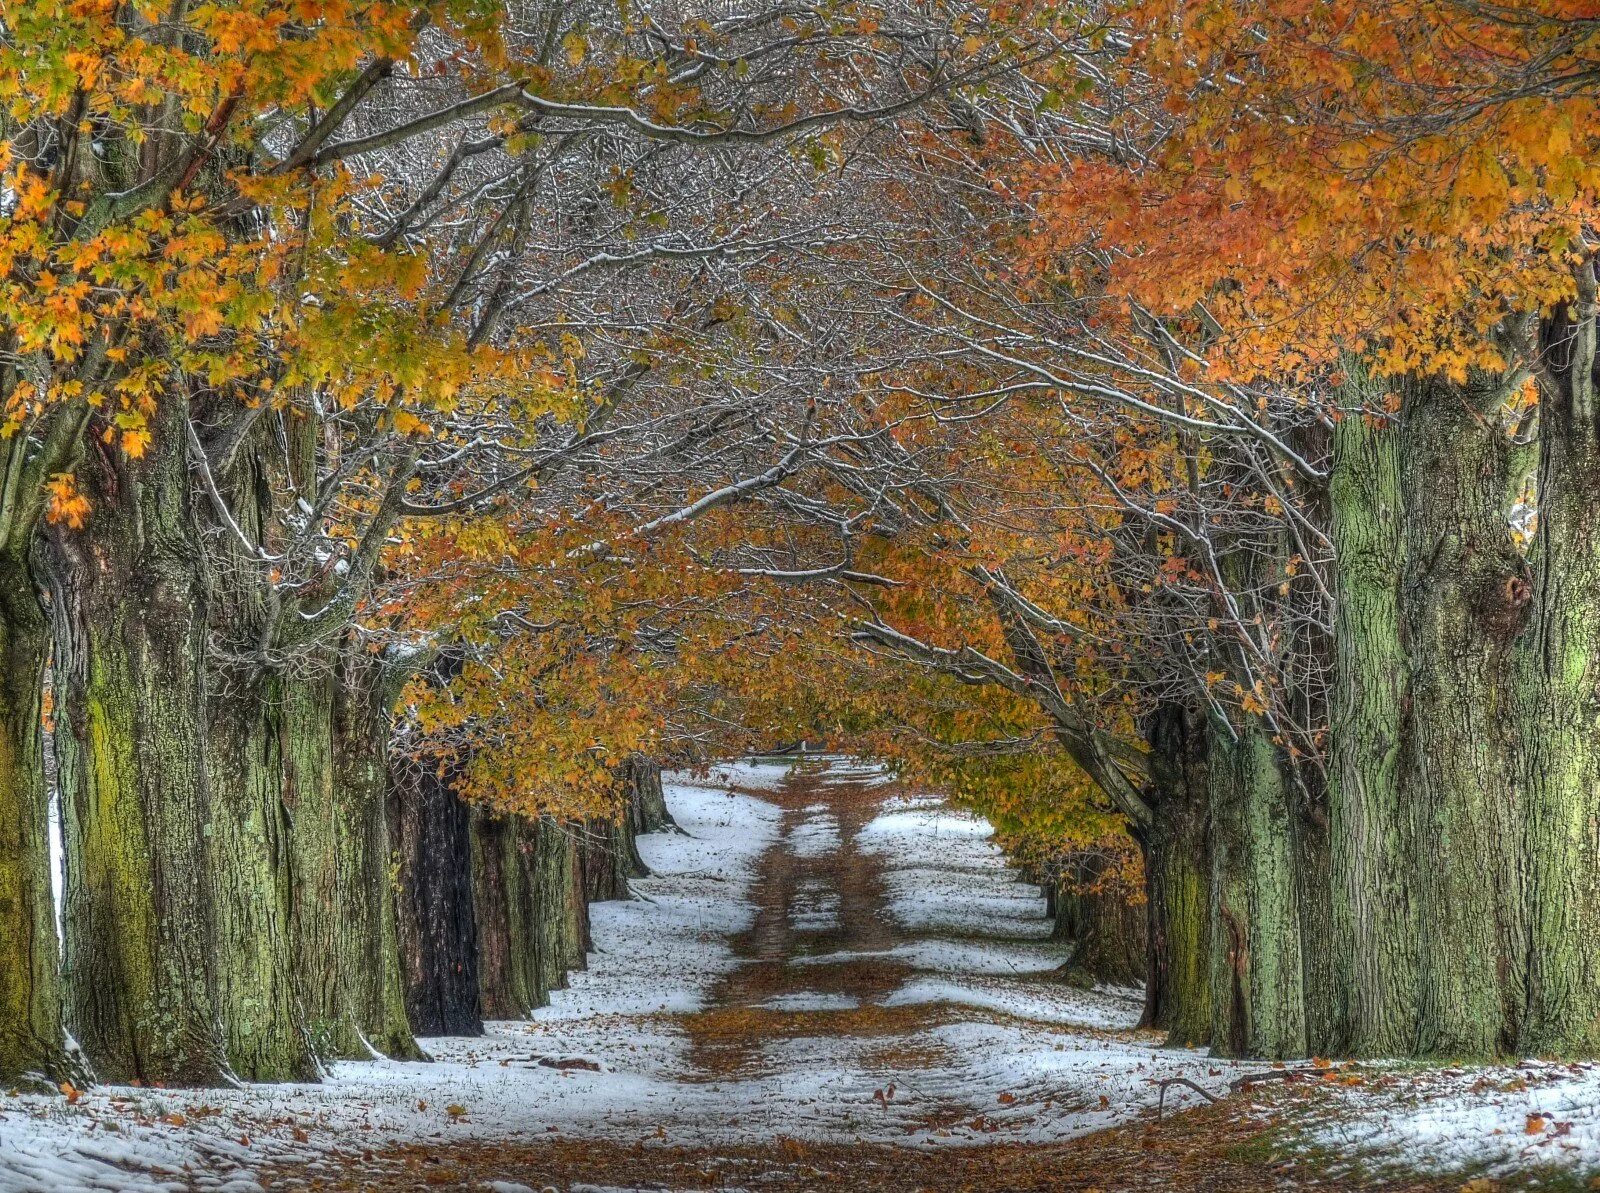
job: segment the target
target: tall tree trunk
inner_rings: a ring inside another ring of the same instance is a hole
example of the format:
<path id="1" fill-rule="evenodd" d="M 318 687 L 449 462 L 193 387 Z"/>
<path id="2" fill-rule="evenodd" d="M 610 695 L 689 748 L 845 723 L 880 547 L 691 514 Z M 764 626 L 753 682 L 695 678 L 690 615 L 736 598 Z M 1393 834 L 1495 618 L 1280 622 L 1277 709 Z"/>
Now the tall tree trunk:
<path id="1" fill-rule="evenodd" d="M 399 947 L 407 983 L 406 1006 L 411 1029 L 420 1036 L 482 1034 L 477 967 L 477 933 L 473 906 L 470 815 L 454 790 L 450 769 L 434 759 L 425 757 L 397 764 L 391 789 L 391 831 L 400 869 L 397 914 Z"/>
<path id="2" fill-rule="evenodd" d="M 1480 378 L 1463 387 L 1436 380 L 1407 380 L 1403 389 L 1400 446 L 1403 555 L 1401 621 L 1410 660 L 1399 786 L 1414 815 L 1415 849 L 1408 863 L 1417 918 L 1419 997 L 1417 1049 L 1424 1054 L 1460 1057 L 1493 1056 L 1515 1047 L 1525 1006 L 1527 930 L 1522 793 L 1517 778 L 1511 646 L 1524 620 L 1529 593 L 1525 565 L 1509 536 L 1508 517 L 1512 488 L 1509 445 L 1497 426 L 1506 383 L 1500 378 Z"/>
<path id="3" fill-rule="evenodd" d="M 1221 1055 L 1281 1058 L 1304 1055 L 1308 1044 L 1301 929 L 1301 884 L 1294 838 L 1293 780 L 1287 773 L 1287 762 L 1260 718 L 1249 714 L 1234 728 L 1214 719 L 1209 732 L 1210 749 L 1207 773 L 1210 793 L 1212 1046 Z"/>
<path id="4" fill-rule="evenodd" d="M 391 710 L 402 680 L 403 668 L 382 657 L 349 651 L 342 660 L 333 698 L 334 798 L 342 868 L 338 925 L 346 995 L 358 1029 L 373 1048 L 394 1059 L 418 1059 L 422 1056 L 408 1024 L 396 922 L 395 884 L 391 876 L 391 846 L 386 814 Z"/>
<path id="5" fill-rule="evenodd" d="M 1145 733 L 1151 749 L 1153 779 L 1151 787 L 1152 824 L 1138 833 L 1145 870 L 1147 890 L 1149 964 L 1143 1025 L 1165 1029 L 1173 1046 L 1209 1044 L 1212 1019 L 1209 973 L 1210 933 L 1207 783 L 1205 776 L 1205 730 L 1199 717 L 1178 705 L 1165 704 L 1152 714 Z"/>
<path id="6" fill-rule="evenodd" d="M 348 979 L 356 960 L 344 953 L 351 934 L 340 927 L 345 907 L 344 888 L 357 877 L 351 870 L 359 860 L 348 855 L 334 793 L 332 660 L 319 653 L 300 661 L 297 674 L 285 674 L 280 680 L 279 740 L 283 766 L 283 800 L 290 819 L 291 927 L 298 960 L 295 969 L 296 986 L 313 1046 L 319 1056 L 332 1059 L 368 1059 L 374 1053 L 362 1036 L 348 992 Z"/>
<path id="7" fill-rule="evenodd" d="M 1073 951 L 1061 975 L 1069 981 L 1086 986 L 1098 985 L 1135 986 L 1145 981 L 1148 963 L 1148 913 L 1143 901 L 1134 902 L 1119 880 L 1107 878 L 1107 868 L 1118 861 L 1102 852 L 1090 851 L 1075 854 L 1052 867 L 1052 877 L 1047 880 L 1052 914 L 1055 921 L 1054 938 L 1071 942 Z"/>
<path id="8" fill-rule="evenodd" d="M 1532 546 L 1533 581 L 1529 623 L 1519 650 L 1520 703 L 1527 813 L 1525 830 L 1530 942 L 1527 1018 L 1517 1044 L 1519 1051 L 1536 1054 L 1593 1055 L 1600 1050 L 1600 437 L 1596 406 L 1594 278 L 1592 261 L 1580 279 L 1581 301 L 1576 320 L 1555 319 L 1545 328 L 1538 465 L 1538 526 Z"/>
<path id="9" fill-rule="evenodd" d="M 549 817 L 540 817 L 535 844 L 535 891 L 538 938 L 537 952 L 541 969 L 541 987 L 546 990 L 566 989 L 568 971 L 583 968 L 586 961 L 588 927 L 577 837 L 572 826 L 561 824 Z"/>
<path id="10" fill-rule="evenodd" d="M 625 764 L 627 778 L 630 788 L 629 812 L 633 837 L 677 827 L 666 805 L 660 764 L 642 755 L 632 755 Z M 646 876 L 642 862 L 635 853 L 636 878 Z"/>
<path id="11" fill-rule="evenodd" d="M 49 646 L 49 627 L 24 555 L 0 553 L 0 975 L 0 1087 L 39 1077 L 51 1082 L 69 1076 L 61 1016 L 60 960 L 50 867 L 49 804 L 42 741 L 42 687 Z"/>
<path id="12" fill-rule="evenodd" d="M 1336 427 L 1330 489 L 1331 531 L 1335 549 L 1335 666 L 1330 767 L 1330 828 L 1334 891 L 1333 952 L 1340 1019 L 1338 1049 L 1359 1056 L 1403 1056 L 1416 1047 L 1418 1023 L 1417 921 L 1412 895 L 1417 844 L 1411 810 L 1401 786 L 1402 729 L 1408 672 L 1400 616 L 1402 494 L 1400 489 L 1399 430 L 1356 409 L 1346 411 Z M 1348 391 L 1359 403 L 1376 406 L 1377 390 L 1364 385 Z"/>
<path id="13" fill-rule="evenodd" d="M 153 421 L 153 442 L 141 460 L 118 458 L 94 449 L 78 475 L 94 506 L 85 534 L 56 533 L 51 568 L 56 641 L 57 755 L 65 812 L 67 854 L 65 979 L 69 1025 L 101 1079 L 196 1086 L 219 1084 L 228 1072 L 218 1018 L 215 932 L 207 851 L 197 846 L 212 831 L 204 760 L 203 689 L 205 590 L 190 503 L 183 401 L 163 400 Z"/>
<path id="14" fill-rule="evenodd" d="M 539 956 L 540 938 L 536 884 L 538 823 L 516 814 L 499 814 L 483 809 L 473 809 L 473 879 L 479 938 L 481 1010 L 485 1018 L 524 1018 L 535 1008 L 549 1003 Z"/>
<path id="15" fill-rule="evenodd" d="M 214 668 L 208 700 L 208 747 L 213 810 L 211 834 L 207 842 L 217 933 L 218 995 L 230 1063 L 238 1076 L 251 1082 L 315 1080 L 320 1073 L 303 1017 L 294 977 L 299 952 L 291 935 L 290 846 L 292 829 L 281 799 L 283 775 L 278 719 L 282 713 L 278 680 L 252 668 Z"/>

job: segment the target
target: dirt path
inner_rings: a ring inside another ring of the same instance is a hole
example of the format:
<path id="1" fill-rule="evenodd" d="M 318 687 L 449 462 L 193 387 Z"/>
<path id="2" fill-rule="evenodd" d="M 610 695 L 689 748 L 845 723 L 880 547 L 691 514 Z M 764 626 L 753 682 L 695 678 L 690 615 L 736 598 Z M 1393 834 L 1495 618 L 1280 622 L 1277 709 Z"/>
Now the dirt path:
<path id="1" fill-rule="evenodd" d="M 713 1080 L 763 1072 L 762 1058 L 772 1040 L 807 1038 L 822 1032 L 859 1038 L 915 1031 L 920 1022 L 942 1017 L 942 1010 L 921 1003 L 891 1010 L 879 1004 L 913 972 L 909 962 L 886 954 L 905 939 L 888 911 L 882 855 L 857 848 L 857 834 L 881 812 L 885 789 L 860 783 L 827 782 L 822 772 L 799 769 L 780 789 L 760 793 L 783 810 L 780 843 L 765 853 L 752 895 L 757 910 L 752 927 L 731 942 L 740 966 L 716 985 L 708 1008 L 684 1021 L 693 1043 L 691 1080 Z"/>
<path id="2" fill-rule="evenodd" d="M 1429 1190 L 1453 1186 L 1364 1184 L 1354 1176 L 1325 1177 L 1275 1155 L 1269 1116 L 1244 1117 L 1228 1106 L 1093 1130 L 1098 1118 L 1127 1120 L 1128 1099 L 1147 1097 L 1152 1038 L 1095 1027 L 1096 1016 L 1131 1024 L 1127 995 L 1082 996 L 1051 981 L 1048 971 L 1059 958 L 1035 892 L 1015 882 L 968 822 L 911 801 L 873 775 L 801 767 L 784 781 L 749 792 L 779 810 L 777 841 L 763 853 L 746 895 L 755 915 L 728 943 L 737 963 L 713 984 L 702 1008 L 664 1018 L 683 1046 L 675 1087 L 707 1108 L 697 1127 L 640 1131 L 629 1141 L 602 1122 L 538 1136 L 381 1148 L 344 1156 L 335 1164 L 284 1167 L 260 1174 L 267 1189 L 614 1189 L 1071 1190 L 1373 1188 Z M 1221 1072 L 1197 1057 L 1196 1077 Z M 1105 1050 L 1109 1064 L 1073 1060 Z"/>

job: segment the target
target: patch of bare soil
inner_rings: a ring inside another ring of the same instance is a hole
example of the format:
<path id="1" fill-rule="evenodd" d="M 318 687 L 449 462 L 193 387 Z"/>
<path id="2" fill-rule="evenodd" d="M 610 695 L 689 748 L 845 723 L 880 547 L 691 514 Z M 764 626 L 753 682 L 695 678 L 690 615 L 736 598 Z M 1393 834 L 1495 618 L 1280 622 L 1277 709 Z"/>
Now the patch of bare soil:
<path id="1" fill-rule="evenodd" d="M 757 910 L 750 928 L 729 942 L 741 964 L 712 990 L 707 1010 L 684 1021 L 692 1043 L 690 1080 L 718 1080 L 758 1072 L 760 1052 L 767 1042 L 815 1035 L 821 1032 L 867 1037 L 899 1033 L 944 1021 L 936 1007 L 886 1008 L 870 1005 L 899 987 L 912 970 L 904 962 L 880 955 L 902 940 L 886 910 L 882 862 L 877 855 L 856 850 L 855 834 L 879 813 L 887 789 L 851 783 L 827 783 L 798 770 L 780 789 L 759 794 L 783 809 L 780 841 L 765 854 L 750 896 Z M 798 850 L 791 847 L 790 833 L 804 824 L 834 826 L 840 840 L 837 848 Z M 780 1004 L 787 995 L 855 1001 L 857 1009 L 791 1011 Z M 854 954 L 836 962 L 793 965 L 797 957 Z"/>
<path id="2" fill-rule="evenodd" d="M 757 1147 L 682 1148 L 651 1139 L 629 1144 L 576 1141 L 441 1148 L 409 1147 L 385 1152 L 339 1176 L 282 1175 L 266 1184 L 272 1190 L 393 1190 L 427 1188 L 481 1190 L 498 1181 L 539 1190 L 588 1186 L 675 1191 L 757 1189 L 781 1192 L 827 1189 L 846 1193 L 991 1191 L 1109 1193 L 1180 1190 L 1202 1193 L 1265 1193 L 1280 1190 L 1341 1190 L 1359 1193 L 1459 1193 L 1460 1181 L 1395 1180 L 1329 1172 L 1275 1150 L 1272 1122 L 1242 1114 L 1242 1107 L 1225 1104 L 1186 1111 L 1164 1119 L 1104 1130 L 1065 1144 L 908 1148 L 866 1144 L 822 1145 L 781 1138 Z"/>

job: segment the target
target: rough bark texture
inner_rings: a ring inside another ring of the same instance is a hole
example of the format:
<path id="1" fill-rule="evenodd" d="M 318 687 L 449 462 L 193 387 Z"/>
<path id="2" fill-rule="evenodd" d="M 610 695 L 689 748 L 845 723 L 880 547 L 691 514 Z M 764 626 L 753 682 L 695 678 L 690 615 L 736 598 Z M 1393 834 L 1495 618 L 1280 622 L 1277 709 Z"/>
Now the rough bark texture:
<path id="1" fill-rule="evenodd" d="M 579 842 L 572 826 L 560 824 L 547 816 L 538 821 L 534 844 L 537 952 L 541 973 L 541 987 L 546 990 L 565 989 L 567 971 L 585 968 L 588 944 L 588 920 L 580 869 Z"/>
<path id="2" fill-rule="evenodd" d="M 49 864 L 49 803 L 43 753 L 41 696 L 49 645 L 49 629 L 25 560 L 0 553 L 0 976 L 0 1087 L 37 1077 L 52 1082 L 68 1075 L 62 1026 L 58 944 Z"/>
<path id="3" fill-rule="evenodd" d="M 1307 1047 L 1306 1008 L 1301 930 L 1300 882 L 1292 826 L 1294 794 L 1285 761 L 1261 719 L 1248 715 L 1238 727 L 1212 723 L 1207 773 L 1210 794 L 1212 1046 L 1221 1055 L 1278 1058 L 1304 1055 Z"/>
<path id="4" fill-rule="evenodd" d="M 475 808 L 472 813 L 472 847 L 473 885 L 479 944 L 480 1009 L 484 1019 L 515 1019 L 548 1002 L 548 990 L 544 987 L 538 949 L 535 856 L 537 827 L 523 817 Z"/>
<path id="5" fill-rule="evenodd" d="M 395 893 L 386 805 L 391 710 L 403 672 L 382 658 L 352 651 L 342 660 L 333 702 L 334 796 L 342 867 L 338 926 L 346 996 L 357 1026 L 373 1049 L 396 1059 L 416 1059 L 422 1056 L 408 1023 L 397 933 Z"/>
<path id="6" fill-rule="evenodd" d="M 319 1073 L 295 988 L 296 951 L 290 927 L 289 819 L 281 799 L 282 773 L 277 682 L 257 672 L 217 671 L 208 698 L 208 767 L 212 791 L 212 818 L 208 852 L 217 935 L 218 996 L 230 1064 L 237 1076 L 250 1081 L 299 1081 L 315 1079 Z"/>
<path id="7" fill-rule="evenodd" d="M 1412 893 L 1415 826 L 1401 788 L 1402 721 L 1408 673 L 1400 623 L 1401 519 L 1399 428 L 1350 410 L 1336 427 L 1330 491 L 1332 537 L 1335 545 L 1335 667 L 1330 768 L 1330 823 L 1334 902 L 1333 960 L 1336 968 L 1340 1050 L 1359 1056 L 1405 1056 L 1415 1048 L 1418 1010 L 1417 928 Z"/>
<path id="8" fill-rule="evenodd" d="M 477 967 L 477 935 L 473 906 L 470 813 L 453 788 L 450 772 L 431 759 L 408 760 L 397 765 L 391 787 L 391 831 L 398 862 L 397 922 L 400 952 L 406 981 L 406 1008 L 411 1028 L 418 1036 L 482 1034 Z"/>
<path id="9" fill-rule="evenodd" d="M 1545 360 L 1553 375 L 1542 388 L 1538 474 L 1539 524 L 1532 547 L 1533 579 L 1529 622 L 1518 654 L 1526 810 L 1525 839 L 1529 915 L 1528 1002 L 1517 1049 L 1532 1054 L 1594 1055 L 1600 1048 L 1600 442 L 1597 433 L 1593 276 L 1579 321 L 1556 320 L 1546 330 Z"/>
<path id="10" fill-rule="evenodd" d="M 153 443 L 139 461 L 92 450 L 78 477 L 94 510 L 85 533 L 56 535 L 51 567 L 56 644 L 57 752 L 68 858 L 65 976 L 69 1025 L 100 1079 L 181 1085 L 217 1085 L 227 1072 L 217 1009 L 216 944 L 207 850 L 196 847 L 212 831 L 204 760 L 203 681 L 205 594 L 190 503 L 182 402 L 167 401 L 155 416 Z"/>
<path id="11" fill-rule="evenodd" d="M 630 797 L 628 807 L 633 836 L 677 828 L 676 824 L 666 806 L 660 764 L 641 755 L 632 755 L 625 764 L 626 780 L 629 784 Z M 634 876 L 645 876 L 641 873 Z"/>
<path id="12" fill-rule="evenodd" d="M 1061 976 L 1083 985 L 1137 986 L 1145 981 L 1148 959 L 1148 912 L 1142 900 L 1134 901 L 1120 883 L 1106 880 L 1107 856 L 1087 851 L 1062 860 L 1043 881 L 1054 922 L 1054 938 L 1071 942 L 1074 948 Z"/>
<path id="13" fill-rule="evenodd" d="M 1207 788 L 1205 774 L 1205 732 L 1200 718 L 1177 705 L 1163 705 L 1153 713 L 1146 728 L 1154 775 L 1151 787 L 1152 824 L 1139 832 L 1147 886 L 1149 964 L 1143 1025 L 1166 1029 L 1171 1043 L 1178 1045 L 1208 1044 L 1211 1026 L 1209 877 Z"/>
<path id="14" fill-rule="evenodd" d="M 618 818 L 593 819 L 571 827 L 577 838 L 580 864 L 579 869 L 583 897 L 587 903 L 629 898 L 628 880 L 636 854 L 629 819 L 624 808 Z"/>
<path id="15" fill-rule="evenodd" d="M 1523 623 L 1529 591 L 1524 564 L 1507 530 L 1511 484 L 1507 443 L 1492 420 L 1501 386 L 1494 378 L 1465 387 L 1434 381 L 1407 381 L 1402 398 L 1400 449 L 1403 547 L 1401 622 L 1410 660 L 1399 788 L 1413 812 L 1417 847 L 1409 866 L 1418 930 L 1419 1018 L 1416 1050 L 1428 1055 L 1482 1057 L 1514 1049 L 1526 999 L 1526 914 L 1522 835 L 1523 799 L 1515 778 L 1515 709 L 1509 704 L 1512 643 Z"/>
<path id="16" fill-rule="evenodd" d="M 321 1058 L 366 1059 L 373 1054 L 360 1032 L 346 982 L 355 961 L 343 953 L 351 935 L 341 927 L 346 887 L 356 880 L 358 860 L 347 853 L 348 838 L 340 830 L 340 816 L 334 793 L 332 712 L 333 699 L 332 660 L 310 659 L 307 673 L 285 675 L 281 682 L 281 712 L 278 722 L 283 771 L 283 799 L 290 821 L 291 927 L 296 955 L 295 984 L 314 1048 Z"/>

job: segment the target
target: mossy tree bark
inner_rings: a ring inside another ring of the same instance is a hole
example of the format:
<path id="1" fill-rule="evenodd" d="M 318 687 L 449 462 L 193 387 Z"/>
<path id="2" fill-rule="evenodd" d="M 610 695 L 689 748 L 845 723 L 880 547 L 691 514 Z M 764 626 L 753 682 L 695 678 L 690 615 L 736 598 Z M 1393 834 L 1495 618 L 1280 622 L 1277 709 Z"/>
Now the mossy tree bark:
<path id="1" fill-rule="evenodd" d="M 395 660 L 350 649 L 343 656 L 333 695 L 333 785 L 342 873 L 338 927 L 346 997 L 358 1028 L 371 1046 L 392 1059 L 419 1059 L 422 1055 L 408 1025 L 397 931 L 395 891 L 386 808 L 391 711 L 408 670 Z"/>
<path id="2" fill-rule="evenodd" d="M 137 461 L 92 448 L 78 478 L 94 506 L 86 532 L 55 534 L 50 566 L 56 641 L 54 689 L 61 704 L 56 740 L 67 852 L 65 979 L 69 1024 L 100 1079 L 191 1086 L 219 1085 L 228 1074 L 217 1004 L 215 927 L 208 850 L 196 847 L 212 830 L 205 760 L 203 657 L 206 607 L 198 538 L 190 506 L 184 402 L 164 401 L 153 418 L 151 446 Z"/>
<path id="3" fill-rule="evenodd" d="M 277 445 L 266 421 L 257 423 L 219 484 L 234 526 L 212 522 L 208 529 L 211 652 L 207 675 L 207 742 L 212 811 L 208 853 L 217 929 L 218 996 L 230 1062 L 237 1076 L 254 1082 L 316 1080 L 319 1070 L 296 985 L 295 970 L 301 959 L 291 932 L 291 819 L 283 801 L 283 686 L 280 668 L 264 666 L 261 647 L 270 640 L 274 615 L 262 560 L 244 548 L 232 526 L 256 543 L 274 546 L 273 487 L 282 480 L 267 463 Z"/>
<path id="4" fill-rule="evenodd" d="M 343 925 L 347 888 L 358 879 L 361 862 L 347 847 L 355 844 L 343 832 L 334 790 L 333 732 L 334 660 L 328 653 L 317 652 L 302 659 L 296 673 L 280 680 L 281 704 L 278 722 L 283 771 L 283 800 L 290 820 L 291 928 L 297 960 L 295 971 L 296 987 L 315 1052 L 322 1058 L 365 1059 L 373 1055 L 357 1022 L 349 980 L 357 959 L 345 952 L 352 943 L 349 925 Z"/>
<path id="5" fill-rule="evenodd" d="M 1212 1048 L 1221 1055 L 1281 1058 L 1305 1055 L 1307 1048 L 1305 969 L 1302 940 L 1301 880 L 1294 840 L 1293 786 L 1285 758 L 1261 718 L 1248 714 L 1238 727 L 1212 721 L 1207 772 L 1210 796 Z"/>
<path id="6" fill-rule="evenodd" d="M 1412 810 L 1415 847 L 1407 867 L 1417 919 L 1418 1025 L 1415 1050 L 1427 1055 L 1483 1058 L 1515 1048 L 1527 998 L 1524 799 L 1517 779 L 1512 646 L 1525 618 L 1530 590 L 1525 563 L 1510 537 L 1508 515 L 1513 492 L 1512 453 L 1497 419 L 1514 378 L 1480 377 L 1466 385 L 1410 378 L 1402 386 L 1400 461 L 1403 566 L 1400 587 L 1401 624 L 1409 659 L 1398 787 Z"/>
<path id="7" fill-rule="evenodd" d="M 1580 269 L 1578 302 L 1543 327 L 1537 499 L 1540 520 L 1531 548 L 1532 586 L 1527 630 L 1519 647 L 1519 686 L 1526 812 L 1525 834 L 1529 943 L 1526 1019 L 1518 1039 L 1518 1051 L 1535 1054 L 1592 1055 L 1600 1051 L 1600 411 L 1597 396 L 1594 262 Z"/>
<path id="8" fill-rule="evenodd" d="M 1209 1043 L 1212 1023 L 1210 975 L 1209 816 L 1205 770 L 1205 731 L 1202 718 L 1176 704 L 1164 704 L 1151 713 L 1145 734 L 1151 748 L 1150 825 L 1139 827 L 1135 836 L 1142 849 L 1147 890 L 1149 964 L 1143 1025 L 1166 1030 L 1173 1045 L 1203 1045 Z"/>
<path id="9" fill-rule="evenodd" d="M 50 647 L 50 627 L 40 598 L 41 576 L 36 572 L 38 531 L 46 509 L 46 482 L 54 474 L 70 470 L 81 453 L 88 403 L 62 402 L 0 442 L 0 975 L 0 1086 L 83 1077 L 75 1059 L 67 1054 L 63 1029 L 59 939 L 54 904 L 49 841 L 50 801 L 42 713 L 44 678 Z M 0 366 L 0 392 L 10 392 L 21 378 L 14 363 Z M 92 356 L 104 362 L 100 348 Z"/>
<path id="10" fill-rule="evenodd" d="M 1368 411 L 1378 408 L 1379 390 L 1359 381 L 1345 390 L 1350 403 L 1336 427 L 1330 485 L 1331 534 L 1335 548 L 1335 658 L 1330 757 L 1330 821 L 1334 901 L 1333 954 L 1336 976 L 1340 1050 L 1359 1056 L 1403 1056 L 1415 1049 L 1418 1023 L 1418 968 L 1416 911 L 1412 895 L 1417 844 L 1411 810 L 1401 788 L 1402 733 L 1408 671 L 1400 617 L 1402 518 L 1398 425 Z"/>
<path id="11" fill-rule="evenodd" d="M 38 1079 L 57 1081 L 69 1075 L 61 1017 L 60 958 L 50 869 L 49 804 L 42 741 L 42 689 L 49 648 L 49 628 L 23 548 L 0 551 L 0 975 L 0 1086 Z"/>

